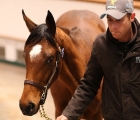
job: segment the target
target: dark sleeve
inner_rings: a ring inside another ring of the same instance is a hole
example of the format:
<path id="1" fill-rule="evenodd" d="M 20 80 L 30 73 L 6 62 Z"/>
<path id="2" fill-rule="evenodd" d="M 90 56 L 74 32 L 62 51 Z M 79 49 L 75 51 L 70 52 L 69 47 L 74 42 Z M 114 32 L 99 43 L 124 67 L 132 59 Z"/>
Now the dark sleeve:
<path id="1" fill-rule="evenodd" d="M 69 102 L 67 107 L 65 109 L 62 114 L 66 116 L 69 120 L 77 120 L 78 118 L 84 111 L 91 101 L 93 100 L 97 93 L 99 88 L 100 88 L 100 84 L 103 76 L 103 73 L 101 69 L 99 64 L 98 63 L 96 50 L 96 44 L 93 44 L 90 60 L 89 60 L 86 71 L 85 72 L 84 76 L 81 80 L 81 84 L 77 87 L 73 96 Z"/>

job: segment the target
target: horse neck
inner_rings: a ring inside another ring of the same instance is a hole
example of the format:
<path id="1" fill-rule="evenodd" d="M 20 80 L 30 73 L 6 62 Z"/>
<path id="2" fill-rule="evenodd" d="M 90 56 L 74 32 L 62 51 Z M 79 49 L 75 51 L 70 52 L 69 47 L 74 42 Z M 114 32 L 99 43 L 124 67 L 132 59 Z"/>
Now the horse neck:
<path id="1" fill-rule="evenodd" d="M 78 83 L 79 81 L 83 75 L 85 70 L 85 64 L 84 59 L 83 57 L 79 55 L 79 53 L 70 37 L 60 29 L 58 27 L 56 31 L 56 37 L 55 35 L 56 40 L 59 45 L 59 46 L 64 48 L 64 55 L 63 59 L 66 65 L 69 70 L 69 71 L 73 76 L 75 78 Z M 63 71 L 62 69 L 66 69 L 63 67 L 62 68 L 61 70 Z"/>

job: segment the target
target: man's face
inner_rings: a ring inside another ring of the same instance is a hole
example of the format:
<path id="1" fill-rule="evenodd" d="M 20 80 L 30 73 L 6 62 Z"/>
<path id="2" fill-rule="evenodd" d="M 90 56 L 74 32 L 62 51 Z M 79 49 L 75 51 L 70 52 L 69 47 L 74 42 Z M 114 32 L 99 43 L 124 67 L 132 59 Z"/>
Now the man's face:
<path id="1" fill-rule="evenodd" d="M 132 32 L 131 23 L 134 19 L 134 18 L 132 19 L 133 16 L 129 15 L 126 14 L 124 17 L 118 20 L 108 15 L 107 16 L 107 21 L 109 29 L 111 33 L 114 38 L 121 42 L 128 42 L 128 40 L 132 39 L 130 38 L 129 38 L 132 33 L 130 32 Z"/>

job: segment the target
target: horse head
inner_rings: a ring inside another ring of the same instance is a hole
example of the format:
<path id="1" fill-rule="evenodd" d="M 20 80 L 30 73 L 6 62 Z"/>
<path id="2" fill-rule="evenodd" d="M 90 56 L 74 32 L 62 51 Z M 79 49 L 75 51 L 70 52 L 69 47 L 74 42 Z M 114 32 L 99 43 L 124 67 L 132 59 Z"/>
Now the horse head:
<path id="1" fill-rule="evenodd" d="M 26 16 L 23 10 L 22 11 L 23 17 L 27 27 L 29 29 L 30 33 L 30 34 L 25 44 L 24 49 L 24 55 L 26 67 L 26 79 L 24 82 L 24 87 L 22 95 L 20 101 L 20 108 L 24 115 L 33 115 L 37 113 L 40 105 L 44 104 L 47 95 L 47 91 L 50 86 L 55 78 L 58 76 L 58 69 L 59 69 L 58 65 L 61 58 L 61 49 L 55 40 L 56 26 L 54 19 L 50 11 L 49 10 L 46 19 L 46 23 L 39 25 L 36 24 Z"/>

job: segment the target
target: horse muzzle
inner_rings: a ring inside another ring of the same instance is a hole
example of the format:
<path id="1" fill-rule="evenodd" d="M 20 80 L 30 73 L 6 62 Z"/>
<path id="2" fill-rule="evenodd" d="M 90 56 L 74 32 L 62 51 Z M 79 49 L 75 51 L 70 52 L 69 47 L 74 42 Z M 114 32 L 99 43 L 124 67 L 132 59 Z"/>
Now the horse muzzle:
<path id="1" fill-rule="evenodd" d="M 27 105 L 23 104 L 20 102 L 19 101 L 19 106 L 23 114 L 24 115 L 31 116 L 37 113 L 39 109 L 39 105 L 37 108 L 36 106 L 33 102 L 29 102 Z"/>

